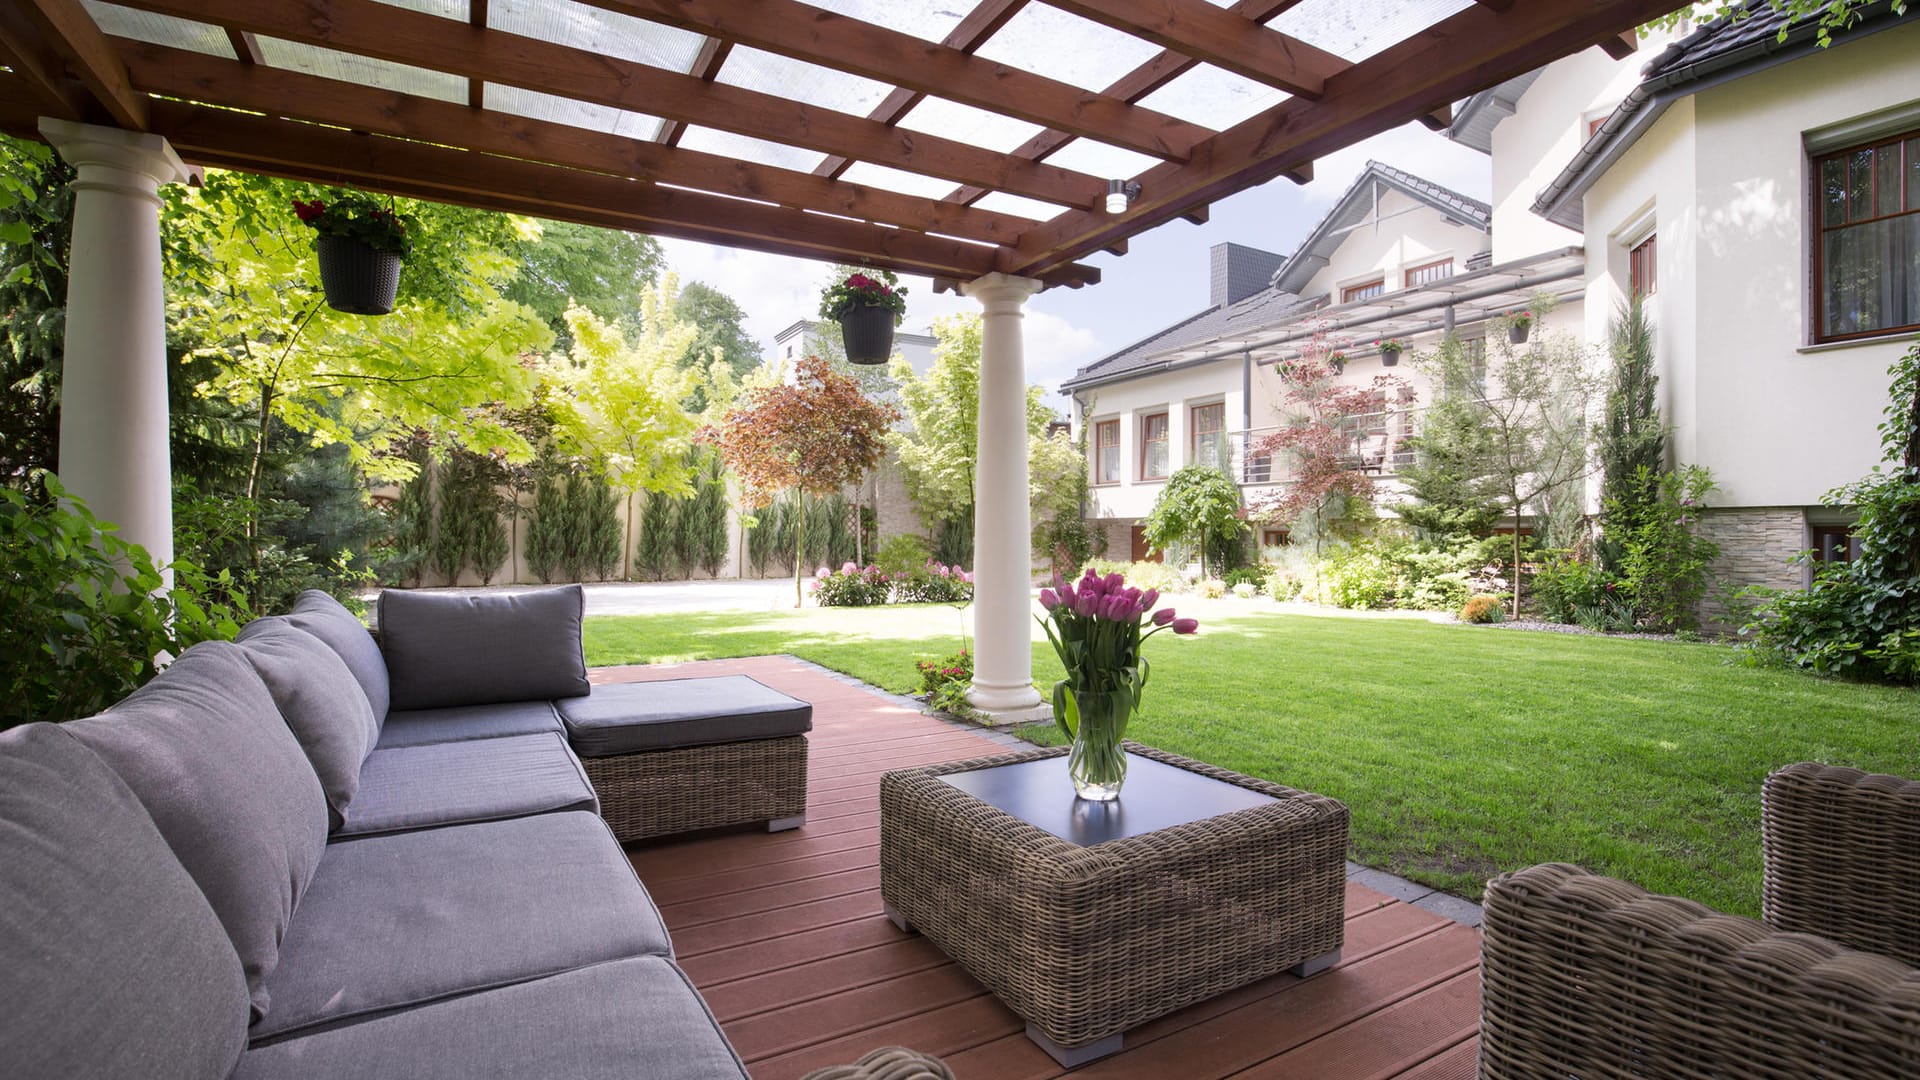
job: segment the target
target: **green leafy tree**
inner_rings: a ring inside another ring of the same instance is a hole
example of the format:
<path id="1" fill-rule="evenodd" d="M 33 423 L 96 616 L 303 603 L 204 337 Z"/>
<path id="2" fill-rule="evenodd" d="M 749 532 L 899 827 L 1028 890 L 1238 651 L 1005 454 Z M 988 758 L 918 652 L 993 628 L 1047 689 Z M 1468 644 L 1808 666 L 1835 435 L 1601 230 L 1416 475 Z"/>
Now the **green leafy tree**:
<path id="1" fill-rule="evenodd" d="M 565 315 L 571 306 L 585 309 L 604 322 L 632 319 L 640 310 L 643 290 L 655 284 L 664 266 L 664 256 L 656 240 L 640 234 L 558 221 L 516 219 L 517 230 L 506 248 L 518 266 L 518 273 L 505 288 L 506 298 L 528 307 L 562 339 L 571 332 Z"/>
<path id="2" fill-rule="evenodd" d="M 1490 534 L 1502 513 L 1495 481 L 1488 468 L 1493 440 L 1472 400 L 1479 394 L 1470 357 L 1457 339 L 1448 335 L 1432 355 L 1415 358 L 1434 389 L 1434 398 L 1422 416 L 1418 433 L 1408 441 L 1414 460 L 1397 471 L 1411 499 L 1393 507 L 1400 518 L 1428 539 L 1479 538 Z"/>
<path id="3" fill-rule="evenodd" d="M 1218 571 L 1217 554 L 1225 543 L 1238 539 L 1246 533 L 1240 489 L 1219 469 L 1202 465 L 1187 465 L 1176 471 L 1164 485 L 1142 526 L 1148 543 L 1162 552 L 1177 544 L 1188 544 L 1200 550 L 1203 577 L 1209 572 L 1209 554 L 1217 555 L 1211 569 Z"/>
<path id="4" fill-rule="evenodd" d="M 1830 46 L 1833 32 L 1847 29 L 1857 24 L 1875 5 L 1869 0 L 1766 0 L 1762 3 L 1751 0 L 1721 0 L 1706 18 L 1746 19 L 1763 11 L 1786 13 L 1790 21 L 1775 34 L 1777 42 L 1786 43 L 1796 28 L 1812 24 L 1818 42 L 1822 48 Z M 1687 5 L 1648 23 L 1646 28 L 1678 29 L 1688 17 L 1703 22 L 1702 14 L 1695 6 Z M 1889 9 L 1894 16 L 1905 16 L 1908 5 L 1904 0 L 1892 0 Z"/>
<path id="5" fill-rule="evenodd" d="M 730 296 L 709 285 L 697 281 L 686 284 L 674 303 L 673 316 L 677 321 L 693 326 L 696 330 L 693 341 L 681 362 L 682 366 L 705 372 L 715 360 L 724 363 L 734 379 L 744 379 L 762 364 L 761 344 L 745 330 L 746 314 Z M 695 410 L 705 407 L 706 389 L 703 385 L 696 393 Z"/>
<path id="6" fill-rule="evenodd" d="M 57 159 L 45 144 L 0 136 L 0 475 L 13 484 L 37 471 L 58 469 L 58 389 L 64 343 L 66 282 L 71 229 L 73 169 Z"/>

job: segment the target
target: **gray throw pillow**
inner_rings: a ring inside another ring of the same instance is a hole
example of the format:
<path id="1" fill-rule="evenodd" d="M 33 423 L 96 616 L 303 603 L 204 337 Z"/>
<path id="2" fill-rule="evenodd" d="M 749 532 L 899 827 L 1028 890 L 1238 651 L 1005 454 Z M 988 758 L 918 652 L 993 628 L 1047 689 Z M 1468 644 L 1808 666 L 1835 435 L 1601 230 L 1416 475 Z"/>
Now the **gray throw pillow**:
<path id="1" fill-rule="evenodd" d="M 8 1077 L 85 1077 L 95 1080 L 198 1080 L 230 1074 L 247 1042 L 248 998 L 239 958 L 205 897 L 174 855 L 133 793 L 103 762 L 60 725 L 28 724 L 0 734 L 0 1000 L 6 1007 L 0 1026 L 0 1073 Z"/>
<path id="2" fill-rule="evenodd" d="M 388 675 L 380 648 L 362 621 L 332 596 L 317 590 L 306 590 L 299 595 L 292 610 L 282 618 L 294 626 L 319 638 L 335 651 L 346 664 L 367 698 L 377 726 L 383 723 L 389 708 L 389 688 Z M 239 640 L 245 641 L 254 630 L 253 622 L 240 632 Z"/>
<path id="3" fill-rule="evenodd" d="M 63 725 L 119 775 L 146 809 L 177 858 L 200 887 L 239 953 L 256 1018 L 269 1007 L 263 980 L 277 963 L 278 947 L 299 896 L 310 881 L 326 842 L 328 819 L 325 797 L 314 771 L 240 645 L 209 640 L 187 650 L 153 680 L 104 714 Z"/>
<path id="4" fill-rule="evenodd" d="M 312 766 L 326 795 L 332 830 L 344 824 L 346 810 L 358 788 L 361 768 L 380 733 L 370 706 L 344 661 L 321 640 L 281 619 L 266 619 L 241 645 Z"/>
<path id="5" fill-rule="evenodd" d="M 380 642 L 390 680 L 392 710 L 410 710 L 582 696 L 590 692 L 582 650 L 583 590 L 577 584 L 558 588 L 506 593 L 417 592 L 389 589 L 382 592 L 377 605 Z"/>

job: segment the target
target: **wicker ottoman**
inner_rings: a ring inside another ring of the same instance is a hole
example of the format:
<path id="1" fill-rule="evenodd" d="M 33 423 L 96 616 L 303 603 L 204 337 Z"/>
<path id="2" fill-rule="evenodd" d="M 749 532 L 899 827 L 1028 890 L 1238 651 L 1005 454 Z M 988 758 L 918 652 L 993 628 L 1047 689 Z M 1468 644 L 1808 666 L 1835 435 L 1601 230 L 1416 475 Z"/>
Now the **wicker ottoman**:
<path id="1" fill-rule="evenodd" d="M 881 780 L 881 889 L 888 913 L 902 928 L 921 931 L 1027 1022 L 1027 1035 L 1067 1068 L 1119 1051 L 1129 1028 L 1229 990 L 1287 970 L 1306 976 L 1337 962 L 1342 940 L 1348 815 L 1343 804 L 1129 743 L 1129 777 L 1121 798 L 1107 805 L 1076 800 L 1065 770 L 1064 747 L 886 773 Z"/>
<path id="2" fill-rule="evenodd" d="M 811 728 L 812 705 L 774 690 L 744 675 L 707 678 L 599 685 L 587 696 L 556 701 L 571 743 L 600 799 L 602 815 L 621 842 L 706 828 L 765 822 L 770 832 L 804 825 L 807 787 L 807 733 Z"/>

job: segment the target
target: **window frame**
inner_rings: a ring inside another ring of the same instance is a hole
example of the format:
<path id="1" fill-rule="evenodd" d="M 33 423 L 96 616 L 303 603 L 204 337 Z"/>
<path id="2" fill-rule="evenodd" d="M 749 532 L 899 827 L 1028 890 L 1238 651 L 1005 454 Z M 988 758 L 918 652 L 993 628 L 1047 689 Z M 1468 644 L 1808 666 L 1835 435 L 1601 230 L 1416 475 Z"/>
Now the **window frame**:
<path id="1" fill-rule="evenodd" d="M 1097 487 L 1118 486 L 1124 478 L 1120 424 L 1120 419 L 1116 417 L 1094 421 L 1094 447 L 1092 484 Z M 1113 478 L 1108 481 L 1101 478 L 1101 454 L 1109 448 L 1113 454 Z M 1102 436 L 1109 431 L 1113 434 L 1110 446 L 1102 443 Z"/>
<path id="2" fill-rule="evenodd" d="M 1404 287 L 1409 289 L 1425 286 L 1454 276 L 1454 259 L 1451 255 L 1406 268 L 1403 272 Z M 1428 281 L 1416 282 L 1414 278 L 1416 274 L 1444 266 L 1447 272 Z"/>
<path id="3" fill-rule="evenodd" d="M 1658 230 L 1647 233 L 1628 248 L 1628 296 L 1638 296 L 1644 299 L 1658 294 Z M 1640 271 L 1645 267 L 1645 275 Z M 1643 280 L 1646 287 L 1642 288 Z"/>
<path id="4" fill-rule="evenodd" d="M 1907 193 L 1908 172 L 1915 166 L 1906 159 L 1906 146 L 1920 141 L 1920 125 L 1904 130 L 1885 132 L 1866 140 L 1808 155 L 1808 207 L 1812 273 L 1810 287 L 1812 298 L 1811 340 L 1817 344 L 1906 335 L 1920 329 L 1920 311 L 1913 322 L 1839 334 L 1826 334 L 1827 315 L 1826 264 L 1826 238 L 1831 231 L 1884 221 L 1890 222 L 1920 215 L 1920 201 L 1910 203 Z M 1878 152 L 1890 146 L 1903 154 L 1894 174 L 1901 189 L 1901 208 L 1887 214 L 1876 213 L 1854 221 L 1848 208 L 1849 219 L 1836 227 L 1826 225 L 1823 167 L 1830 160 L 1846 158 L 1861 151 L 1874 151 L 1876 164 L 1870 171 L 1871 185 L 1867 199 L 1870 206 L 1878 202 Z"/>
<path id="5" fill-rule="evenodd" d="M 1140 446 L 1137 463 L 1138 476 L 1141 481 L 1153 481 L 1169 479 L 1171 471 L 1171 445 L 1170 410 L 1163 408 L 1156 412 L 1142 413 L 1139 420 Z M 1166 471 L 1157 475 L 1148 473 L 1147 464 L 1151 448 L 1157 442 L 1166 448 Z M 1151 439 L 1148 435 L 1149 424 L 1156 419 L 1162 421 L 1162 433 L 1158 439 Z"/>
<path id="6" fill-rule="evenodd" d="M 1224 399 L 1188 405 L 1188 426 L 1189 447 L 1188 464 L 1200 463 L 1199 441 L 1202 434 L 1219 436 L 1220 446 L 1227 447 L 1227 434 L 1225 404 Z M 1201 432 L 1198 419 L 1202 412 L 1217 410 L 1218 426 L 1209 431 Z M 1215 464 L 1219 456 L 1216 450 Z M 1228 446 L 1229 457 L 1231 452 Z"/>
<path id="7" fill-rule="evenodd" d="M 1363 301 L 1375 298 L 1385 294 L 1385 276 L 1381 276 L 1352 285 L 1342 286 L 1341 291 L 1341 304 Z M 1379 290 L 1363 296 L 1355 295 L 1367 290 Z"/>

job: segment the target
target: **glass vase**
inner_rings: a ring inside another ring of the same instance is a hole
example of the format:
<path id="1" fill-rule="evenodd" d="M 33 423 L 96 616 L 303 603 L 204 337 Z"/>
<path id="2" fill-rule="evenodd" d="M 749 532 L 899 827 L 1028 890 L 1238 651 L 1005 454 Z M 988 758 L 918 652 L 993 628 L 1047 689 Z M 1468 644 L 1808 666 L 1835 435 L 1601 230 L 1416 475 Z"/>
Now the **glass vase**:
<path id="1" fill-rule="evenodd" d="M 1077 713 L 1077 723 L 1068 761 L 1068 772 L 1079 798 L 1094 801 L 1109 801 L 1118 797 L 1126 776 L 1127 764 L 1122 742 L 1132 706 L 1132 695 L 1124 692 L 1110 693 L 1090 692 L 1076 695 L 1069 688 L 1068 692 Z"/>

